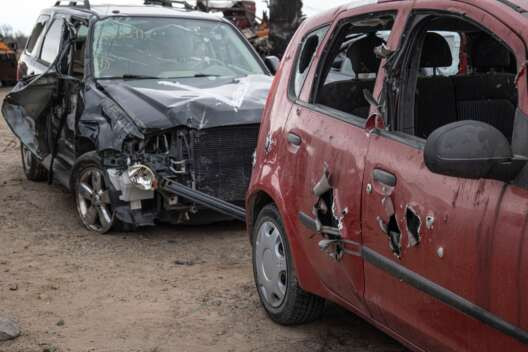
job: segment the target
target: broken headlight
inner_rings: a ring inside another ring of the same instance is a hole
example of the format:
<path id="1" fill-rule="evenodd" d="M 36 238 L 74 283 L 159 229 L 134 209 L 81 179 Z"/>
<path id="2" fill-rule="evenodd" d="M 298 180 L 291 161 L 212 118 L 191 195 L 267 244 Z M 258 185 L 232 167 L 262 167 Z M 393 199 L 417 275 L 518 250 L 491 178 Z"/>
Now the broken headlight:
<path id="1" fill-rule="evenodd" d="M 139 163 L 128 168 L 127 172 L 129 180 L 133 185 L 142 190 L 147 191 L 152 191 L 157 188 L 158 182 L 155 173 L 148 167 Z"/>

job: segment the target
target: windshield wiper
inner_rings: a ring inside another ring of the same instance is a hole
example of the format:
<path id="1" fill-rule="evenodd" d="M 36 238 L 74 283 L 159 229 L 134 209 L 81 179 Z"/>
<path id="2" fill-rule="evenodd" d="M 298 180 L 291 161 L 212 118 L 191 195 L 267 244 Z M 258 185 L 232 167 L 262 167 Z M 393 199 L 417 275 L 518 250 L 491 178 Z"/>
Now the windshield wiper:
<path id="1" fill-rule="evenodd" d="M 97 79 L 101 80 L 105 80 L 122 79 L 126 79 L 124 80 L 131 79 L 160 79 L 159 77 L 153 76 L 143 75 L 129 74 L 125 74 L 121 76 L 115 76 L 101 77 Z"/>
<path id="2" fill-rule="evenodd" d="M 221 77 L 221 75 L 217 74 L 208 74 L 202 73 L 198 73 L 193 75 L 194 78 L 198 78 L 215 77 Z"/>
<path id="3" fill-rule="evenodd" d="M 155 76 L 142 75 L 130 74 L 125 74 L 118 78 L 127 79 L 160 79 L 159 77 Z"/>

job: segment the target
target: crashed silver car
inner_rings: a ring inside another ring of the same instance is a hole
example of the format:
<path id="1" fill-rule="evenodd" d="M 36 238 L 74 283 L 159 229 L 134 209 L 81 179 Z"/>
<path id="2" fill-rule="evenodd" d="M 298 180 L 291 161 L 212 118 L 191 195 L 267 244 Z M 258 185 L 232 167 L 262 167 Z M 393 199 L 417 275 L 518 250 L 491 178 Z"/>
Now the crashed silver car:
<path id="1" fill-rule="evenodd" d="M 162 6 L 90 6 L 89 1 L 59 2 L 41 13 L 20 61 L 19 74 L 23 78 L 6 98 L 2 107 L 3 115 L 12 131 L 21 141 L 22 162 L 26 176 L 33 181 L 56 181 L 74 192 L 77 213 L 83 223 L 89 230 L 105 233 L 112 229 L 129 230 L 162 222 L 181 223 L 201 223 L 233 218 L 244 219 L 243 201 L 251 172 L 252 155 L 256 145 L 261 114 L 271 84 L 273 65 L 268 68 L 237 29 L 225 20 L 211 15 Z"/>

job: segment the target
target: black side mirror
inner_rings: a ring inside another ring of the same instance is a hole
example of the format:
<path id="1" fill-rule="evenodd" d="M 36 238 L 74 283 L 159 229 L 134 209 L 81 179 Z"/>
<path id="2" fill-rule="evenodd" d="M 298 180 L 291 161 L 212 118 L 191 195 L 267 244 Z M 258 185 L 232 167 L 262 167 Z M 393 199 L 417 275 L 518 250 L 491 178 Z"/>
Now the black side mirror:
<path id="1" fill-rule="evenodd" d="M 471 179 L 487 178 L 508 182 L 514 179 L 528 160 L 524 157 L 514 157 L 510 144 L 505 136 L 496 128 L 483 122 L 466 120 L 448 124 L 434 131 L 427 140 L 424 152 L 425 163 L 429 170 L 435 173 L 450 176 Z"/>
<path id="2" fill-rule="evenodd" d="M 275 75 L 278 69 L 280 64 L 280 60 L 278 57 L 274 56 L 268 56 L 264 58 L 264 61 L 267 67 L 273 75 Z"/>

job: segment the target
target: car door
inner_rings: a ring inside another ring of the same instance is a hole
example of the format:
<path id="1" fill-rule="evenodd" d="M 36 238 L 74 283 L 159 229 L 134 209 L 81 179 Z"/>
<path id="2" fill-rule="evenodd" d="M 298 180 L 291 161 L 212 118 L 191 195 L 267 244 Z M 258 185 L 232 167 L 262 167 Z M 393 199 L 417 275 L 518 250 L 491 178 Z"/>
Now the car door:
<path id="1" fill-rule="evenodd" d="M 353 27 L 352 22 L 364 20 L 361 9 L 354 9 L 340 14 L 331 30 L 324 28 L 309 34 L 303 39 L 298 56 L 296 71 L 292 79 L 291 96 L 300 91 L 299 97 L 294 99 L 295 103 L 285 126 L 288 159 L 286 163 L 293 172 L 290 182 L 291 188 L 300 190 L 291 196 L 290 209 L 297 214 L 297 225 L 299 241 L 311 267 L 320 279 L 328 294 L 336 300 L 353 308 L 364 311 L 363 298 L 363 263 L 359 251 L 361 239 L 361 199 L 364 164 L 369 142 L 369 136 L 365 129 L 370 104 L 361 99 L 361 106 L 344 107 L 332 106 L 317 91 L 328 91 L 327 86 L 335 87 L 337 75 L 333 75 L 327 68 L 336 66 L 342 61 L 339 55 L 340 47 L 349 43 L 346 31 Z M 374 88 L 378 64 L 366 76 L 365 80 L 348 78 L 336 84 L 350 84 L 357 93 L 359 86 Z M 310 72 L 301 90 L 297 86 L 302 80 L 302 72 L 311 61 Z M 386 11 L 380 10 L 383 15 L 395 19 L 397 11 L 387 6 Z M 306 58 L 306 48 L 317 47 L 313 55 L 309 52 Z M 367 54 L 374 57 L 374 46 Z M 327 35 L 321 44 L 321 32 Z M 369 16 L 376 17 L 375 13 L 369 12 Z M 313 79 L 321 76 L 320 80 Z"/>
<path id="2" fill-rule="evenodd" d="M 498 287 L 508 287 L 509 280 L 504 276 L 500 277 L 491 267 L 495 263 L 508 267 L 510 260 L 505 258 L 508 249 L 502 249 L 501 257 L 497 257 L 501 247 L 495 239 L 497 235 L 506 236 L 498 222 L 500 207 L 506 194 L 511 197 L 508 185 L 500 181 L 480 179 L 474 180 L 443 176 L 430 172 L 424 163 L 423 151 L 425 140 L 397 131 L 378 130 L 372 133 L 365 168 L 365 183 L 362 207 L 363 221 L 363 256 L 365 260 L 365 298 L 376 319 L 385 323 L 403 337 L 411 338 L 416 345 L 428 351 L 494 351 L 507 346 L 516 351 L 523 350 L 522 337 L 525 333 L 517 325 L 518 321 L 505 306 L 497 303 L 501 297 L 513 297 L 513 293 L 504 295 Z M 474 22 L 500 34 L 502 40 L 522 52 L 522 45 L 517 37 L 500 22 L 471 5 L 437 1 L 438 10 L 444 10 L 449 4 L 454 15 L 462 14 Z M 520 261 L 520 255 L 512 253 L 514 259 Z M 515 204 L 526 204 L 517 198 Z M 518 232 L 512 237 L 519 238 Z M 406 33 L 408 39 L 412 33 Z"/>
<path id="3" fill-rule="evenodd" d="M 2 108 L 3 114 L 9 127 L 25 146 L 33 152 L 38 158 L 42 160 L 51 155 L 54 150 L 71 158 L 73 154 L 72 134 L 67 131 L 74 126 L 66 122 L 65 116 L 75 115 L 77 96 L 80 90 L 80 81 L 65 74 L 67 72 L 57 73 L 57 67 L 63 67 L 63 62 L 57 62 L 60 52 L 66 53 L 69 33 L 66 29 L 63 16 L 55 16 L 43 40 L 38 62 L 46 66 L 46 70 L 37 76 L 31 76 L 25 79 L 12 91 L 5 98 Z M 67 60 L 67 55 L 63 55 L 61 59 Z M 75 117 L 69 118 L 74 121 Z M 62 138 L 69 135 L 69 138 Z"/>

